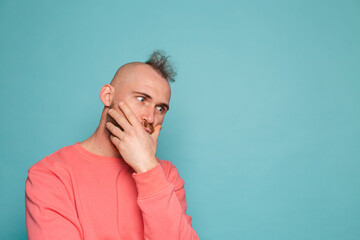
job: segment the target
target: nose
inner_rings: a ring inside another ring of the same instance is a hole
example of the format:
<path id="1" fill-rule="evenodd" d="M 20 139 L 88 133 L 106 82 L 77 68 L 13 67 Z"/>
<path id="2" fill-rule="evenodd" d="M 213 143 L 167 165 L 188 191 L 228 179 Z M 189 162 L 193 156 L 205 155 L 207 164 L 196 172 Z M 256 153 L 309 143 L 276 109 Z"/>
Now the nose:
<path id="1" fill-rule="evenodd" d="M 143 115 L 142 113 L 142 117 L 141 121 L 146 120 L 148 123 L 153 124 L 155 119 L 155 109 L 153 107 L 149 106 L 147 106 L 144 110 Z"/>

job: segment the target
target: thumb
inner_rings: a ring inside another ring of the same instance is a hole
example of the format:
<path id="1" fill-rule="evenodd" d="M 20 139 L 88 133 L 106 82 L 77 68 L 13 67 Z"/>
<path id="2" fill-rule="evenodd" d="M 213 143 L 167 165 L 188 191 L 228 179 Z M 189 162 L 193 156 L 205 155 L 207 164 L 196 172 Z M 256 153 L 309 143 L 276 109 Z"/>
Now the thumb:
<path id="1" fill-rule="evenodd" d="M 160 132 L 160 131 L 162 128 L 162 126 L 160 125 L 158 125 L 154 127 L 154 131 L 151 135 L 155 142 L 157 143 Z"/>

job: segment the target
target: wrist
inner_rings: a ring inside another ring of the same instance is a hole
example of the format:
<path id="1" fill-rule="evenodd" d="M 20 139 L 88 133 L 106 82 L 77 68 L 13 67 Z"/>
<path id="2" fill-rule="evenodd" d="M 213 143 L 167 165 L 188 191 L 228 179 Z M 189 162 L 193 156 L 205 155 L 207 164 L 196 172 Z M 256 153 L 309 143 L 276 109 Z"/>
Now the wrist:
<path id="1" fill-rule="evenodd" d="M 146 197 L 152 196 L 159 193 L 164 191 L 165 189 L 170 187 L 171 185 L 168 181 L 160 162 L 157 166 L 150 170 L 141 174 L 133 173 L 132 176 L 135 181 L 138 193 L 138 199 L 140 199 Z"/>
<path id="2" fill-rule="evenodd" d="M 158 165 L 159 163 L 156 158 L 154 158 L 150 161 L 146 162 L 146 165 L 145 163 L 135 169 L 134 169 L 137 174 L 143 173 L 148 171 L 152 169 Z"/>

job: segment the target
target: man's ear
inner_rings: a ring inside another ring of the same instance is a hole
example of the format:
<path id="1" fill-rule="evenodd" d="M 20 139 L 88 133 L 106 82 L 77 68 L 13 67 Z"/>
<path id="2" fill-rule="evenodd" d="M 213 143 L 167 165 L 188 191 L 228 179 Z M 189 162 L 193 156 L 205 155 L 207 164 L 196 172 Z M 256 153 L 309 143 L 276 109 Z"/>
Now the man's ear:
<path id="1" fill-rule="evenodd" d="M 114 87 L 109 84 L 106 84 L 101 88 L 100 93 L 100 98 L 103 104 L 107 107 L 111 106 L 111 105 L 113 101 L 113 96 L 115 91 Z"/>

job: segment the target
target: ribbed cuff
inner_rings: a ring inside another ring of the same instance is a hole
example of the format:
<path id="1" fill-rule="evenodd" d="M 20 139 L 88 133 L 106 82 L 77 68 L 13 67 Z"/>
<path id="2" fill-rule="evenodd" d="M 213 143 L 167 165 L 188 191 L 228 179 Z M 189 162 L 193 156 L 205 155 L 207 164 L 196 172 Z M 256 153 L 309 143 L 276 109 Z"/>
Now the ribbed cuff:
<path id="1" fill-rule="evenodd" d="M 138 198 L 141 198 L 156 194 L 162 191 L 168 187 L 169 187 L 170 183 L 168 182 L 163 170 L 160 164 L 157 165 L 157 166 L 151 169 L 150 170 L 139 174 L 135 173 L 132 174 L 136 184 L 138 192 Z"/>

